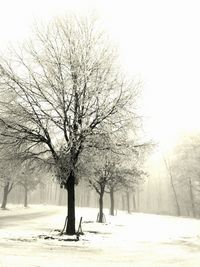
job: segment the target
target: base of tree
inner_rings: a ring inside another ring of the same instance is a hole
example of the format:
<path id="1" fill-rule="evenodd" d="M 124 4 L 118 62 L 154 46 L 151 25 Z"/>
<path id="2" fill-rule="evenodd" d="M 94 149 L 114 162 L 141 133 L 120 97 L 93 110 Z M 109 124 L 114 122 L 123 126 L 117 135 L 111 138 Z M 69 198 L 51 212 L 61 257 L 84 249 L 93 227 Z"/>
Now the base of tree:
<path id="1" fill-rule="evenodd" d="M 96 222 L 103 223 L 107 222 L 106 221 L 106 218 L 104 212 L 102 215 L 102 221 L 100 221 L 100 213 L 97 214 L 97 218 Z"/>
<path id="2" fill-rule="evenodd" d="M 9 210 L 9 209 L 5 207 L 1 207 L 1 210 Z"/>
<path id="3" fill-rule="evenodd" d="M 60 231 L 60 235 L 72 235 L 70 236 L 77 235 L 82 235 L 84 234 L 82 230 L 82 218 L 81 216 L 80 220 L 77 232 L 74 234 L 68 234 L 67 230 L 67 226 L 68 216 L 66 216 L 64 226 L 62 230 L 63 231 L 58 230 L 56 231 Z"/>
<path id="4" fill-rule="evenodd" d="M 48 235 L 39 235 L 38 237 L 42 239 L 49 240 L 67 241 L 79 241 L 80 237 L 80 235 L 84 235 L 84 233 L 79 231 L 74 235 L 67 235 L 67 234 L 63 232 L 63 230 L 56 229 L 54 230 Z"/>
<path id="5" fill-rule="evenodd" d="M 48 240 L 67 241 L 70 241 L 75 242 L 79 241 L 79 235 L 69 236 L 68 236 L 64 234 L 60 235 L 61 234 L 56 235 L 50 234 L 52 235 L 41 235 L 37 236 L 41 239 Z"/>
<path id="6" fill-rule="evenodd" d="M 115 211 L 110 211 L 109 215 L 114 216 L 118 215 L 117 214 L 117 210 L 113 210 Z"/>

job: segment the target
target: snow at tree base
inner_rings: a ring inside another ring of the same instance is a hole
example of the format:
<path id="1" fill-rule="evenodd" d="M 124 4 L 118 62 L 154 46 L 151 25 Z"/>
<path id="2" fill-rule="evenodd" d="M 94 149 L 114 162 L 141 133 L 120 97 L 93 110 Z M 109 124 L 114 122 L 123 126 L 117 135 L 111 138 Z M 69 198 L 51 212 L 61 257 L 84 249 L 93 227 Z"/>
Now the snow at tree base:
<path id="1" fill-rule="evenodd" d="M 183 267 L 197 267 L 200 261 L 200 221 L 196 219 L 138 213 L 128 214 L 124 212 L 118 212 L 118 216 L 113 217 L 108 215 L 108 210 L 105 210 L 106 219 L 106 223 L 96 223 L 96 217 L 98 210 L 93 208 L 77 208 L 77 218 L 83 217 L 82 228 L 84 232 L 79 241 L 64 241 L 68 236 L 58 236 L 54 230 L 63 228 L 62 219 L 66 212 L 65 207 L 34 205 L 27 210 L 20 206 L 10 205 L 11 209 L 7 211 L 1 211 L 0 230 L 0 267 L 50 267 L 57 266 L 61 267 L 68 266 L 76 267 L 87 266 L 111 266 L 162 267 L 170 266 Z M 42 234 L 57 237 L 54 240 L 50 239 L 39 238 Z"/>

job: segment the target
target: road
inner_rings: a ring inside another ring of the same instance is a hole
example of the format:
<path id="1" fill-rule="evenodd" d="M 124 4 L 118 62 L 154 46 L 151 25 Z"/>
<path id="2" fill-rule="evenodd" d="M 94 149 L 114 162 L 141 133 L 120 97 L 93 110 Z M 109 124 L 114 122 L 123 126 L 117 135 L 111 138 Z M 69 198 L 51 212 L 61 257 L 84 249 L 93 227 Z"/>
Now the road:
<path id="1" fill-rule="evenodd" d="M 63 207 L 50 206 L 40 205 L 34 205 L 30 208 L 25 209 L 20 207 L 19 210 L 4 211 L 0 211 L 0 238 L 5 238 L 8 236 L 12 236 L 16 237 L 19 235 L 28 236 L 36 234 L 47 233 L 56 228 L 62 227 L 64 222 L 66 209 Z"/>

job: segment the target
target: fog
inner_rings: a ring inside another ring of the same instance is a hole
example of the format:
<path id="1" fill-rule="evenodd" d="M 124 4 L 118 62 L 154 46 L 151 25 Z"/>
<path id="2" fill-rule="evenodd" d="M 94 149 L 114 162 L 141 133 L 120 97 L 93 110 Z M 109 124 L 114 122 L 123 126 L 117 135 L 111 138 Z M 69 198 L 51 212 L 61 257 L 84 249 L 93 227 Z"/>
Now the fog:
<path id="1" fill-rule="evenodd" d="M 200 187 L 200 167 L 199 81 L 200 39 L 198 34 L 200 22 L 198 1 L 173 1 L 145 0 L 123 1 L 75 0 L 29 1 L 21 0 L 16 2 L 11 0 L 1 4 L 0 15 L 0 179 L 0 252 L 5 255 L 0 262 L 0 267 L 30 267 L 34 260 L 34 266 L 62 266 L 67 259 L 73 266 L 89 266 L 94 263 L 89 260 L 95 255 L 99 266 L 109 258 L 109 266 L 181 266 L 197 266 L 199 261 L 196 251 L 199 247 Z M 28 244 L 23 255 L 22 241 Z M 38 256 L 34 259 L 31 255 L 33 248 Z M 54 265 L 53 261 L 58 255 L 62 256 Z M 52 262 L 44 259 L 44 255 L 51 258 Z M 13 241 L 19 246 L 13 249 Z M 121 261 L 127 255 L 127 262 Z"/>

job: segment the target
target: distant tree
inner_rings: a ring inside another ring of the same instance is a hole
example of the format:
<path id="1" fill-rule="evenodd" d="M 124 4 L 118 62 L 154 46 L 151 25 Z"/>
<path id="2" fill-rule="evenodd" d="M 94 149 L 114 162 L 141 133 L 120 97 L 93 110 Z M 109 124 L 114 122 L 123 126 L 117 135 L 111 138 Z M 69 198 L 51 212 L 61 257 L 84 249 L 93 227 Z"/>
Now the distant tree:
<path id="1" fill-rule="evenodd" d="M 1 208 L 4 209 L 6 209 L 7 202 L 8 198 L 8 196 L 10 192 L 13 188 L 14 184 L 14 182 L 9 181 L 9 178 L 7 182 L 5 180 L 2 184 L 3 190 L 3 196 Z"/>
<path id="2" fill-rule="evenodd" d="M 196 217 L 200 214 L 199 203 L 200 205 L 200 169 L 199 165 L 200 151 L 200 139 L 198 134 L 193 135 L 188 135 L 181 139 L 175 148 L 171 157 L 171 169 L 173 173 L 174 177 L 174 183 L 176 187 L 176 191 L 179 199 L 180 204 L 180 208 L 182 209 L 184 213 L 187 212 L 189 216 Z"/>
<path id="3" fill-rule="evenodd" d="M 177 190 L 175 184 L 175 179 L 171 163 L 169 159 L 170 158 L 163 157 L 164 162 L 166 169 L 167 172 L 169 176 L 170 180 L 170 182 L 174 198 L 177 212 L 177 215 L 180 216 L 181 214 L 180 204 L 179 201 L 177 193 Z"/>
<path id="4" fill-rule="evenodd" d="M 103 218 L 103 201 L 104 193 L 110 193 L 110 214 L 114 216 L 114 193 L 117 191 L 125 191 L 127 196 L 131 190 L 131 192 L 144 181 L 145 177 L 147 174 L 143 171 L 139 169 L 139 161 L 141 164 L 141 159 L 144 158 L 145 151 L 148 150 L 151 144 L 149 143 L 144 143 L 139 145 L 129 142 L 128 139 L 122 140 L 119 138 L 120 132 L 118 138 L 112 138 L 112 136 L 105 136 L 96 142 L 96 149 L 91 149 L 89 155 L 87 155 L 85 165 L 90 167 L 93 172 L 89 173 L 87 171 L 90 186 L 92 186 L 99 195 L 99 222 L 102 222 Z M 127 134 L 126 129 L 123 129 L 123 139 Z M 129 202 L 126 203 L 129 205 Z"/>
<path id="5" fill-rule="evenodd" d="M 111 174 L 107 184 L 106 187 L 106 193 L 109 193 L 110 197 L 110 215 L 114 216 L 115 206 L 115 196 L 114 198 L 115 192 L 119 191 L 122 187 L 122 178 L 119 174 L 119 167 L 116 166 L 116 162 L 115 164 L 114 162 L 112 170 L 111 168 L 110 170 Z"/>
<path id="6" fill-rule="evenodd" d="M 8 200 L 8 196 L 12 189 L 17 185 L 18 181 L 18 173 L 19 169 L 15 162 L 1 159 L 0 164 L 0 185 L 3 189 L 3 196 L 1 208 L 4 209 L 6 209 L 7 202 Z"/>
<path id="7" fill-rule="evenodd" d="M 132 166 L 133 167 L 129 167 L 125 166 L 127 167 L 122 167 L 119 174 L 121 177 L 122 189 L 125 193 L 127 206 L 127 212 L 130 213 L 131 213 L 130 200 L 130 196 L 131 192 L 134 196 L 137 188 L 143 184 L 147 176 L 147 173 L 142 170 L 138 169 L 138 167 Z"/>
<path id="8" fill-rule="evenodd" d="M 114 201 L 114 196 L 115 192 L 119 191 L 121 192 L 125 192 L 128 213 L 130 213 L 130 193 L 134 195 L 136 191 L 137 187 L 138 187 L 144 182 L 147 175 L 144 171 L 140 170 L 135 166 L 136 167 L 125 166 L 123 160 L 123 158 L 120 158 L 121 162 L 119 161 L 114 164 L 113 163 L 113 168 L 110 170 L 111 174 L 106 186 L 106 192 L 110 194 L 110 215 L 114 215 L 114 206 L 115 208 Z M 124 161 L 126 160 L 125 158 Z"/>
<path id="9" fill-rule="evenodd" d="M 104 222 L 104 216 L 105 216 L 103 212 L 103 204 L 104 194 L 107 186 L 113 174 L 112 170 L 114 166 L 113 162 L 109 158 L 109 153 L 104 153 L 103 156 L 98 156 L 96 164 L 96 166 L 93 166 L 94 170 L 92 176 L 88 180 L 91 187 L 93 187 L 99 196 L 99 211 L 97 221 L 101 223 Z"/>
<path id="10" fill-rule="evenodd" d="M 41 175 L 41 171 L 37 169 L 39 167 L 37 166 L 33 166 L 35 165 L 30 162 L 25 162 L 20 171 L 20 176 L 18 180 L 18 185 L 22 186 L 24 190 L 24 207 L 28 207 L 28 193 L 36 188 L 38 184 L 42 182 Z"/>
<path id="11" fill-rule="evenodd" d="M 86 162 L 84 162 L 85 166 L 90 166 L 91 170 L 88 174 L 88 180 L 91 187 L 95 189 L 95 190 L 99 195 L 99 222 L 102 222 L 104 217 L 103 210 L 103 203 L 104 193 L 110 193 L 110 199 L 111 203 L 110 214 L 114 216 L 114 192 L 118 190 L 121 184 L 120 182 L 120 178 L 117 174 L 118 169 L 116 164 L 119 164 L 119 153 L 120 155 L 119 149 L 116 144 L 119 144 L 119 143 L 111 141 L 109 136 L 103 136 L 100 140 L 96 140 L 95 144 L 86 157 Z M 124 148 L 124 143 L 122 148 L 120 143 L 120 151 Z"/>
<path id="12" fill-rule="evenodd" d="M 51 159 L 58 181 L 68 192 L 68 220 L 65 232 L 71 235 L 75 234 L 75 186 L 78 182 L 76 170 L 79 158 L 91 136 L 97 136 L 106 130 L 115 131 L 130 122 L 136 103 L 138 92 L 138 85 L 126 80 L 117 66 L 116 56 L 106 36 L 97 28 L 97 24 L 87 19 L 67 18 L 54 21 L 41 30 L 37 27 L 33 39 L 18 51 L 10 49 L 9 54 L 10 58 L 3 56 L 0 61 L 0 96 L 9 93 L 14 96 L 13 101 L 0 101 L 0 133 L 2 146 L 15 147 L 19 152 L 17 157 L 35 158 L 43 160 Z"/>

